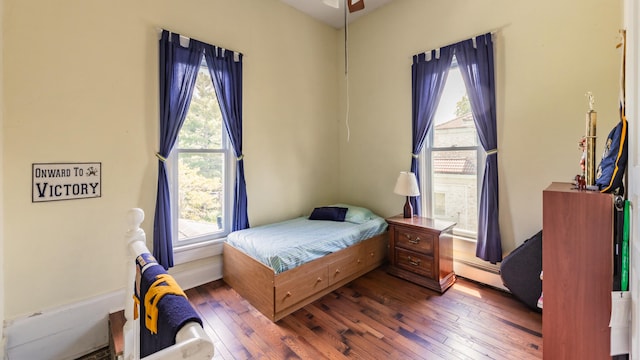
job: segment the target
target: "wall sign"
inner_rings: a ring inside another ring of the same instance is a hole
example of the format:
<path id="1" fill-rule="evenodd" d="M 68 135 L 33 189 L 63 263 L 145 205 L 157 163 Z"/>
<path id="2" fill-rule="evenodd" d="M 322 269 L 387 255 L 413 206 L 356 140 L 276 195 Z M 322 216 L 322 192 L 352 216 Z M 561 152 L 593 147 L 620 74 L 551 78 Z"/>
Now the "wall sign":
<path id="1" fill-rule="evenodd" d="M 101 162 L 96 163 L 32 163 L 32 202 L 40 202 L 101 197 Z"/>

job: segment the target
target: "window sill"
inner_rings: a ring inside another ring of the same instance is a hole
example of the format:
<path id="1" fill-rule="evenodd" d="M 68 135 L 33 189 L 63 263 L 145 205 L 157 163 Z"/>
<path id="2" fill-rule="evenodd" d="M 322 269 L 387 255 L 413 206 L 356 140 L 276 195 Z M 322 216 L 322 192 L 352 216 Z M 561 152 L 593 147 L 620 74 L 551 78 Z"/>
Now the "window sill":
<path id="1" fill-rule="evenodd" d="M 212 240 L 201 243 L 182 246 L 174 249 L 174 265 L 182 264 L 222 254 L 223 245 L 226 240 L 226 237 Z"/>

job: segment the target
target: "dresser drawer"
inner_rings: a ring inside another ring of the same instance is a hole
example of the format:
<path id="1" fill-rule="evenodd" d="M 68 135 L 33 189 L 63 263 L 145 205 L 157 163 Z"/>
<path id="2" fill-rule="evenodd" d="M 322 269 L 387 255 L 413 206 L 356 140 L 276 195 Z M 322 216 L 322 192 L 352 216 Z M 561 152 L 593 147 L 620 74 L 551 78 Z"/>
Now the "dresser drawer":
<path id="1" fill-rule="evenodd" d="M 418 274 L 431 278 L 434 278 L 433 269 L 433 257 L 423 254 L 410 251 L 400 248 L 395 248 L 395 265 L 399 268 Z"/>
<path id="2" fill-rule="evenodd" d="M 404 248 L 405 249 L 430 255 L 433 254 L 434 248 L 434 235 L 429 233 L 414 231 L 401 227 L 397 227 L 395 235 L 395 246 Z"/>

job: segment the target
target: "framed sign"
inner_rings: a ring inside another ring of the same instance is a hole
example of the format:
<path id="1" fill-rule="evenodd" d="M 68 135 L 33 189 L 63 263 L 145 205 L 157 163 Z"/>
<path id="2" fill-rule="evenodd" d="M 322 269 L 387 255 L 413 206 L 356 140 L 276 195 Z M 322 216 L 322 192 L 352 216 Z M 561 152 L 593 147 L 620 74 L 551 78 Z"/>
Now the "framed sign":
<path id="1" fill-rule="evenodd" d="M 32 163 L 32 202 L 41 202 L 66 200 L 101 197 L 101 163 Z"/>

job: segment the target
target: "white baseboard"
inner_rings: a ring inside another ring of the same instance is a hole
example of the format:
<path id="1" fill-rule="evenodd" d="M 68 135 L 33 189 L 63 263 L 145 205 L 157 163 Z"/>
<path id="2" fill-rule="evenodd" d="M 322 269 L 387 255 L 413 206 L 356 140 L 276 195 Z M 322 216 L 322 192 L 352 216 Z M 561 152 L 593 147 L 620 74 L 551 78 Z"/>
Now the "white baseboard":
<path id="1" fill-rule="evenodd" d="M 63 360 L 72 360 L 108 345 L 108 313 L 124 309 L 125 293 L 124 289 L 91 298 L 80 302 L 36 313 L 30 316 L 6 321 L 4 332 L 6 343 L 0 344 L 0 350 L 6 351 L 5 360 L 48 360 L 52 359 Z M 173 276 L 183 289 L 187 289 L 222 278 L 222 256 L 216 256 L 199 266 L 171 272 Z"/>
<path id="2" fill-rule="evenodd" d="M 76 358 L 87 353 L 105 346 L 108 342 L 108 315 L 111 308 L 123 307 L 125 292 L 121 290 L 62 307 L 36 313 L 28 317 L 7 321 L 5 331 L 7 338 L 7 356 L 8 360 L 31 359 L 35 360 L 58 359 L 63 360 Z"/>
<path id="3" fill-rule="evenodd" d="M 195 267 L 183 267 L 185 268 L 178 267 L 170 269 L 169 273 L 174 277 L 180 286 L 184 289 L 190 289 L 222 278 L 222 255 L 218 255 L 213 257 L 207 258 L 206 263 Z"/>

